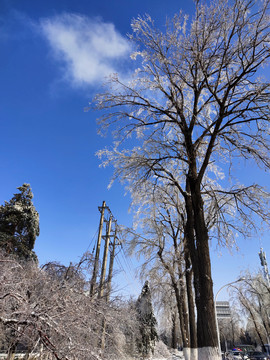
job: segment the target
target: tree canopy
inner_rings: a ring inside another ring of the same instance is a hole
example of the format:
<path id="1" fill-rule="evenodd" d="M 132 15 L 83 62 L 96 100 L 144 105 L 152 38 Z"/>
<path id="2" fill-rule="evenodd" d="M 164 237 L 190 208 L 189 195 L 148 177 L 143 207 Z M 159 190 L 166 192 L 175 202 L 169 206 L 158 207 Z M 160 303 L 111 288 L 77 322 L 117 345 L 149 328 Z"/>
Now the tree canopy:
<path id="1" fill-rule="evenodd" d="M 39 215 L 34 206 L 32 200 L 33 196 L 30 185 L 25 183 L 20 187 L 18 187 L 19 193 L 16 193 L 8 203 L 6 200 L 5 204 L 0 206 L 0 246 L 9 254 L 14 254 L 21 258 L 28 259 L 32 258 L 36 259 L 36 256 L 33 250 L 36 238 L 39 234 Z"/>
<path id="2" fill-rule="evenodd" d="M 209 246 L 209 237 L 214 233 L 224 244 L 238 232 L 247 237 L 256 226 L 251 215 L 258 215 L 264 222 L 269 220 L 269 193 L 258 184 L 242 184 L 232 177 L 232 169 L 236 161 L 251 161 L 266 170 L 270 170 L 270 152 L 269 131 L 270 109 L 269 105 L 270 84 L 261 68 L 268 65 L 270 56 L 269 1 L 239 0 L 227 1 L 215 0 L 208 3 L 197 0 L 195 13 L 191 20 L 181 12 L 167 22 L 165 31 L 158 30 L 150 16 L 139 17 L 132 22 L 133 33 L 129 36 L 136 49 L 132 57 L 140 66 L 129 81 L 123 81 L 116 75 L 111 77 L 109 90 L 97 96 L 97 107 L 105 111 L 100 123 L 105 131 L 109 126 L 114 128 L 115 141 L 114 146 L 100 151 L 99 155 L 105 157 L 104 165 L 112 163 L 115 167 L 115 175 L 125 182 L 132 195 L 137 196 L 138 191 L 150 178 L 153 192 L 157 186 L 170 187 L 176 190 L 184 206 L 185 218 L 185 235 L 194 273 L 194 283 L 197 313 L 197 330 L 199 359 L 218 359 L 216 327 L 214 317 L 213 287 Z M 209 209 L 213 209 L 215 216 L 209 224 L 207 216 Z"/>
<path id="3" fill-rule="evenodd" d="M 154 314 L 151 297 L 151 293 L 148 281 L 146 281 L 143 287 L 140 295 L 136 303 L 137 316 L 140 329 L 140 337 L 137 342 L 139 352 L 144 356 L 148 356 L 154 350 L 155 342 L 158 338 L 156 327 L 157 325 L 157 321 Z"/>

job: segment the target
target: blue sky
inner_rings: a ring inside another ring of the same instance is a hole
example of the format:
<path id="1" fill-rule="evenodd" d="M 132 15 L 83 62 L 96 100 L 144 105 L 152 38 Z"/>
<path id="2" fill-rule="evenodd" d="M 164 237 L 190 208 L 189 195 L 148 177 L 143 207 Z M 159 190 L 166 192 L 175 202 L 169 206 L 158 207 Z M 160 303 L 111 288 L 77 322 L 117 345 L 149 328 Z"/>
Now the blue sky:
<path id="1" fill-rule="evenodd" d="M 54 260 L 67 264 L 71 261 L 76 262 L 92 242 L 98 228 L 99 218 L 98 208 L 104 199 L 120 224 L 131 225 L 133 216 L 128 213 L 129 198 L 120 184 L 114 184 L 110 190 L 106 189 L 112 174 L 112 169 L 99 168 L 99 160 L 95 155 L 96 151 L 104 147 L 110 138 L 102 138 L 97 135 L 96 119 L 99 113 L 83 111 L 95 94 L 100 88 L 104 78 L 112 72 L 117 72 L 124 76 L 129 72 L 129 45 L 126 34 L 131 31 L 130 24 L 132 18 L 148 13 L 160 24 L 164 24 L 167 16 L 171 16 L 181 8 L 188 12 L 192 11 L 194 5 L 192 0 L 167 2 L 159 0 L 105 0 L 101 2 L 85 0 L 23 0 L 0 0 L 0 137 L 0 203 L 10 199 L 23 182 L 30 183 L 34 194 L 34 204 L 40 215 L 40 235 L 36 242 L 35 249 L 41 263 Z M 261 237 L 245 242 L 239 240 L 240 251 L 232 256 L 225 249 L 222 256 L 213 247 L 212 252 L 213 276 L 216 290 L 224 284 L 234 280 L 239 276 L 241 271 L 249 267 L 252 271 L 259 268 L 258 251 L 262 245 L 270 260 L 270 246 L 267 234 Z M 129 273 L 122 278 L 123 283 L 119 287 L 126 286 L 125 282 L 130 284 L 125 291 L 137 292 L 137 284 Z M 261 180 L 267 185 L 268 173 Z M 253 171 L 254 177 L 259 178 L 261 174 Z M 250 175 L 249 169 L 240 169 Z M 118 260 L 125 266 L 123 258 Z M 133 267 L 138 266 L 133 259 Z"/>

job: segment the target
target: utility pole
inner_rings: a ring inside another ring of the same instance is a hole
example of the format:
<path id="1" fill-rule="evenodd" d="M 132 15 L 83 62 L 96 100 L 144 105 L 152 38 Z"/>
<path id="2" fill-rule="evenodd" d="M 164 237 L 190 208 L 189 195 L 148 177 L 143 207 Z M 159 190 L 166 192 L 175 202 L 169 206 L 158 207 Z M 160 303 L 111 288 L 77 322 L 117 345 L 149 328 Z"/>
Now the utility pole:
<path id="1" fill-rule="evenodd" d="M 105 238 L 105 242 L 103 260 L 101 274 L 100 280 L 99 293 L 99 298 L 102 298 L 104 293 L 105 280 L 107 261 L 108 253 L 110 237 L 111 227 L 112 219 L 112 215 L 110 215 L 109 221 L 107 225 L 107 229 Z"/>
<path id="2" fill-rule="evenodd" d="M 94 262 L 93 273 L 90 286 L 90 297 L 93 297 L 95 292 L 96 286 L 98 269 L 100 252 L 101 244 L 101 239 L 105 238 L 104 252 L 103 257 L 102 266 L 99 285 L 98 292 L 98 299 L 103 298 L 104 294 L 107 262 L 108 256 L 109 246 L 111 246 L 109 269 L 108 277 L 107 281 L 108 283 L 105 295 L 105 301 L 108 302 L 110 294 L 112 277 L 116 243 L 117 238 L 116 234 L 116 222 L 110 210 L 106 205 L 105 201 L 103 201 L 102 207 L 99 207 L 99 211 L 101 212 L 96 251 L 95 258 Z M 102 321 L 101 328 L 99 345 L 102 352 L 104 351 L 105 345 L 106 325 L 106 321 L 105 316 Z M 103 226 L 104 220 L 106 223 L 106 235 L 102 237 Z M 112 222 L 115 223 L 114 235 L 111 235 Z M 105 219 L 105 211 L 106 209 L 109 215 L 109 220 Z M 110 240 L 113 236 L 113 241 L 111 244 Z"/>
<path id="3" fill-rule="evenodd" d="M 111 227 L 112 219 L 112 215 L 110 215 L 109 221 L 107 224 L 107 229 L 105 238 L 105 242 L 103 260 L 101 275 L 100 279 L 99 294 L 98 298 L 102 298 L 104 293 L 105 280 L 108 252 L 110 239 Z M 102 321 L 101 330 L 100 347 L 102 352 L 104 351 L 105 347 L 105 339 L 106 325 L 106 321 L 105 316 Z"/>
<path id="4" fill-rule="evenodd" d="M 93 273 L 91 281 L 90 292 L 90 296 L 93 296 L 96 284 L 97 273 L 98 267 L 99 258 L 101 241 L 103 224 L 104 220 L 104 214 L 106 206 L 106 202 L 104 200 L 101 208 L 98 209 L 101 211 L 101 212 L 99 228 L 97 244 L 95 258 L 94 264 Z"/>
<path id="5" fill-rule="evenodd" d="M 112 277 L 113 269 L 113 265 L 115 256 L 115 252 L 117 236 L 117 232 L 116 221 L 115 224 L 115 232 L 113 238 L 112 246 L 110 254 L 110 257 L 109 270 L 107 283 L 108 283 L 107 287 L 106 298 L 106 302 L 108 302 L 110 296 L 111 288 Z"/>

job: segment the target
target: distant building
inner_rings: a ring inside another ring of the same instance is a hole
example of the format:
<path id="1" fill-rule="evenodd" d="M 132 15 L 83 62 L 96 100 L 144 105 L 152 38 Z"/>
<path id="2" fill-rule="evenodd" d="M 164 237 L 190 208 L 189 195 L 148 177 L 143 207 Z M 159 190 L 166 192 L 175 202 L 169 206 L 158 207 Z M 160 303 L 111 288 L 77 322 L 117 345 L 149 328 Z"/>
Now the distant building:
<path id="1" fill-rule="evenodd" d="M 231 316 L 230 306 L 228 301 L 217 301 L 216 304 L 216 312 L 217 318 L 230 318 Z"/>

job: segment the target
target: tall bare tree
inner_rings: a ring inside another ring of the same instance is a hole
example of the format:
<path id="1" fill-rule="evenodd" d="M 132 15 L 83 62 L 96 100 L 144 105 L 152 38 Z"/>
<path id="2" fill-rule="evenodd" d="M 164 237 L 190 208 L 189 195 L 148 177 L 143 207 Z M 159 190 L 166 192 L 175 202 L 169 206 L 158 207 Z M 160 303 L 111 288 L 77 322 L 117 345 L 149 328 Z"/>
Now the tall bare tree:
<path id="1" fill-rule="evenodd" d="M 269 0 L 258 2 L 251 0 L 240 0 L 228 1 L 214 0 L 208 5 L 197 0 L 195 16 L 189 22 L 187 16 L 181 13 L 168 22 L 164 33 L 156 28 L 150 16 L 136 18 L 132 23 L 133 32 L 130 38 L 137 48 L 132 57 L 141 64 L 130 81 L 122 82 L 116 75 L 111 77 L 109 90 L 97 97 L 97 106 L 105 111 L 100 123 L 105 129 L 112 124 L 116 129 L 116 140 L 114 148 L 101 151 L 100 155 L 106 156 L 105 163 L 114 163 L 116 170 L 115 175 L 135 188 L 148 176 L 159 182 L 167 182 L 174 185 L 182 196 L 187 218 L 186 231 L 193 269 L 197 311 L 197 331 L 199 360 L 219 358 L 214 312 L 213 289 L 209 248 L 209 230 L 204 210 L 217 194 L 230 194 L 234 206 L 225 218 L 216 218 L 233 229 L 237 224 L 232 221 L 236 213 L 246 222 L 246 228 L 252 227 L 249 211 L 254 211 L 263 218 L 266 214 L 263 207 L 267 193 L 258 185 L 223 187 L 221 167 L 227 176 L 234 159 L 252 160 L 264 168 L 270 168 L 269 155 L 269 82 L 263 78 L 262 68 L 267 65 L 270 56 L 269 45 Z M 137 144 L 129 140 L 132 135 L 137 138 Z M 206 176 L 213 180 L 207 184 L 204 180 Z M 123 145 L 123 140 L 127 140 L 127 149 Z"/>

